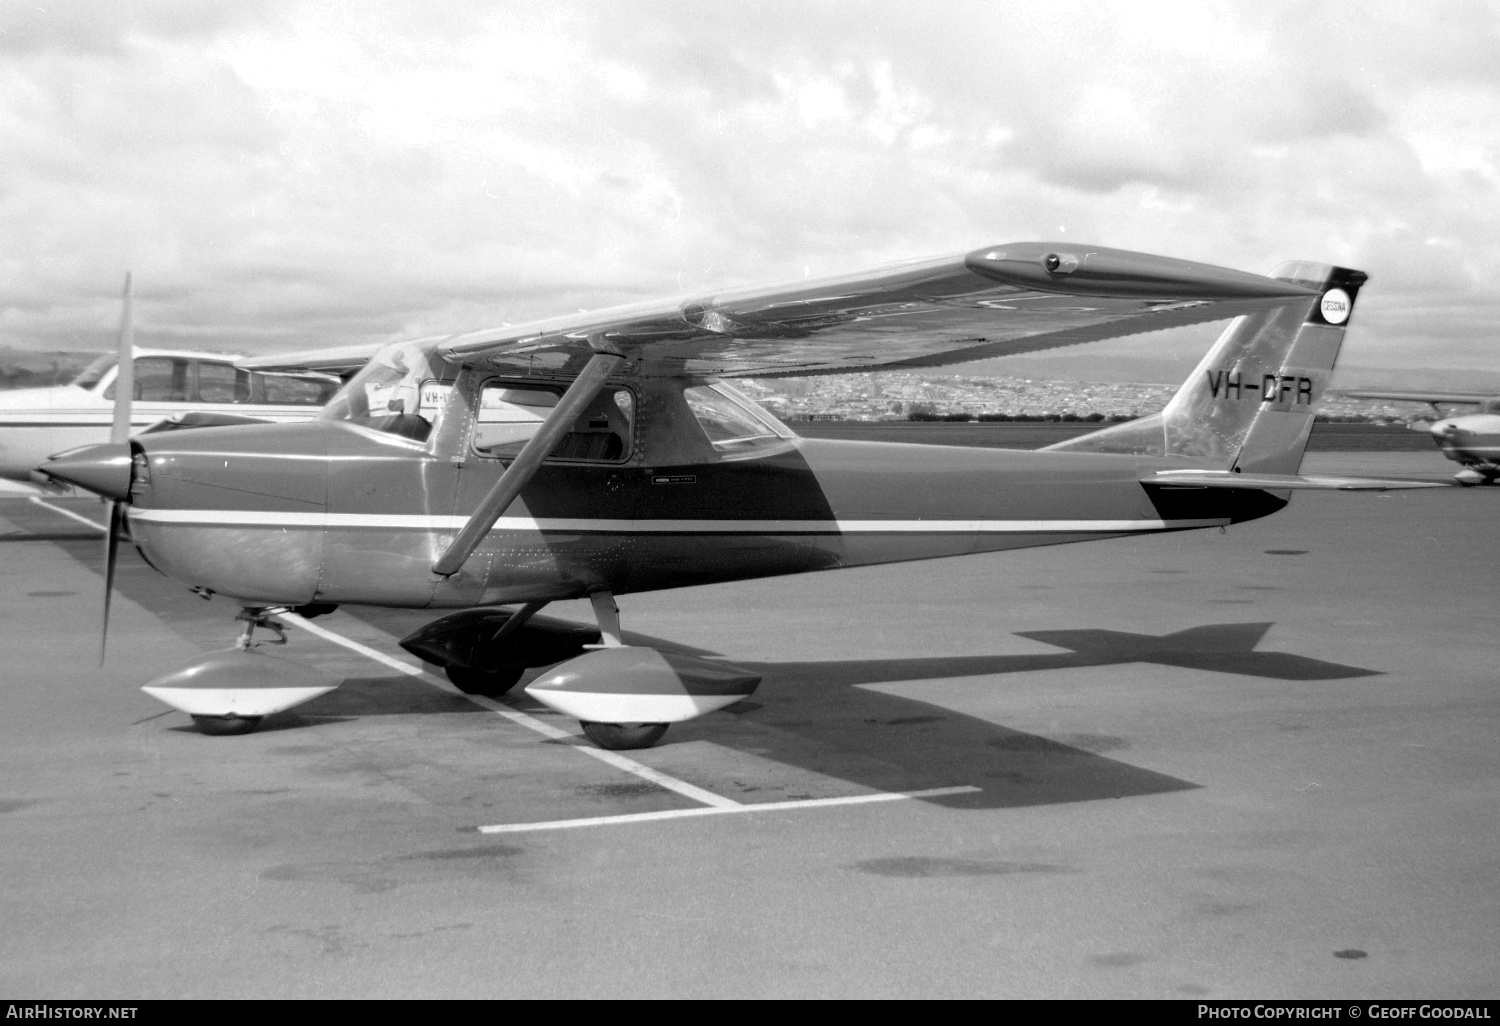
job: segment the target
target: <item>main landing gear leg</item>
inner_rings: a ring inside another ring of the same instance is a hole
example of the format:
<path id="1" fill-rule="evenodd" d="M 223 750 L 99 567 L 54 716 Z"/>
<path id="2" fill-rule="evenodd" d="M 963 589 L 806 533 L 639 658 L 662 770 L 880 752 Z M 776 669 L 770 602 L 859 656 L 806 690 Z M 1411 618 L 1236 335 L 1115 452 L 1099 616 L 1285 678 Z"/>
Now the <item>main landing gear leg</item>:
<path id="1" fill-rule="evenodd" d="M 271 618 L 277 614 L 288 611 L 288 607 L 244 607 L 236 617 L 244 626 L 235 644 L 237 650 L 246 651 L 258 644 L 286 644 L 286 626 Z M 215 736 L 226 736 L 246 734 L 255 730 L 263 717 L 256 715 L 216 715 L 192 714 L 191 718 L 204 734 Z M 275 636 L 262 642 L 254 641 L 254 633 L 257 628 L 270 631 Z"/>
<path id="2" fill-rule="evenodd" d="M 605 723 L 580 720 L 580 724 L 586 736 L 601 747 L 610 750 L 631 750 L 648 748 L 657 743 L 669 728 L 667 723 Z M 623 647 L 618 607 L 609 591 L 594 592 L 589 596 L 602 637 L 601 647 L 610 648 Z"/>

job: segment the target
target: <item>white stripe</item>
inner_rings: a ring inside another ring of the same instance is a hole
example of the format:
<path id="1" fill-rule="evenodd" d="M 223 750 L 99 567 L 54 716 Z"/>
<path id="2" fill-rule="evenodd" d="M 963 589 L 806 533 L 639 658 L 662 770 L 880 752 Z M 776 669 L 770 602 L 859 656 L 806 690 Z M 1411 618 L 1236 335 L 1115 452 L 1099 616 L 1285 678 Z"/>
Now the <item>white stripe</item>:
<path id="1" fill-rule="evenodd" d="M 471 702 L 491 710 L 520 725 L 552 739 L 566 741 L 582 753 L 720 811 L 734 811 L 742 808 L 740 803 L 667 775 L 615 752 L 585 746 L 580 737 L 562 730 L 522 712 L 508 708 L 492 699 L 476 695 L 464 695 Z M 448 691 L 447 687 L 438 683 L 420 667 L 393 657 L 326 629 L 294 613 L 282 613 L 279 617 L 316 635 L 396 670 Z"/>
<path id="2" fill-rule="evenodd" d="M 1046 533 L 1126 533 L 1220 526 L 1228 523 L 1228 518 L 1168 520 L 1151 519 L 1119 520 L 884 520 L 880 519 L 786 520 L 634 520 L 630 519 L 501 517 L 492 531 L 582 532 L 633 534 L 689 533 L 710 534 L 1023 534 Z M 132 521 L 179 524 L 325 528 L 377 528 L 431 531 L 460 530 L 469 518 L 461 516 L 378 514 L 234 510 L 131 509 Z"/>
<path id="3" fill-rule="evenodd" d="M 478 832 L 485 834 L 514 833 L 633 823 L 735 813 L 782 811 L 882 802 L 905 799 L 934 797 L 979 792 L 980 788 L 972 786 L 956 786 L 898 793 L 889 792 L 818 799 L 796 800 L 745 805 L 739 804 L 733 808 L 698 808 L 530 823 L 485 825 L 477 828 Z"/>
<path id="4" fill-rule="evenodd" d="M 106 532 L 106 527 L 85 517 L 50 503 L 36 496 L 31 496 L 29 501 L 81 523 L 97 531 L 102 534 Z"/>

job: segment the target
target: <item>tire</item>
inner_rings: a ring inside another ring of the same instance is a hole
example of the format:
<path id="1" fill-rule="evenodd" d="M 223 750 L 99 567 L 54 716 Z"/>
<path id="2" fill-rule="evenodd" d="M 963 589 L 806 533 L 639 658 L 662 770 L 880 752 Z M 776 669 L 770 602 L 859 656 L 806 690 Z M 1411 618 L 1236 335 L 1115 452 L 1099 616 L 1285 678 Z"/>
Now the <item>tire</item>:
<path id="1" fill-rule="evenodd" d="M 202 733 L 212 736 L 229 736 L 247 734 L 255 730 L 263 718 L 259 716 L 222 716 L 192 715 L 192 719 Z"/>
<path id="2" fill-rule="evenodd" d="M 445 666 L 445 672 L 449 680 L 463 693 L 493 697 L 503 695 L 509 692 L 524 674 L 526 668 L 522 666 L 502 666 L 489 671 L 455 665 Z"/>
<path id="3" fill-rule="evenodd" d="M 633 750 L 651 747 L 663 736 L 669 725 L 664 723 L 646 723 L 620 724 L 580 721 L 585 735 L 602 748 L 609 750 Z"/>

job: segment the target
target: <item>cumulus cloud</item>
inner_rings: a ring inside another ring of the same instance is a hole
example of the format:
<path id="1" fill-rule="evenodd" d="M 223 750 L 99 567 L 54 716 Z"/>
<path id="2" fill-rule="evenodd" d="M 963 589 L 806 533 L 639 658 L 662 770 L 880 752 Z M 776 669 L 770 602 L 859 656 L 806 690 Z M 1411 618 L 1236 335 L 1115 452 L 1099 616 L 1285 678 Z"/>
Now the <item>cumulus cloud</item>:
<path id="1" fill-rule="evenodd" d="M 1418 329 L 1426 364 L 1484 365 L 1482 326 L 1497 303 L 1496 191 L 1500 184 L 1499 26 L 1493 5 L 1453 2 L 1440 12 L 1399 4 L 1328 4 L 1032 5 L 882 2 L 422 4 L 407 0 L 359 4 L 132 2 L 38 3 L 0 9 L 0 342 L 36 346 L 99 344 L 108 338 L 121 270 L 136 269 L 143 339 L 275 350 L 464 329 L 638 298 L 816 273 L 1020 238 L 1072 238 L 1263 270 L 1288 257 L 1343 261 L 1373 273 L 1350 352 L 1366 362 L 1401 364 Z"/>

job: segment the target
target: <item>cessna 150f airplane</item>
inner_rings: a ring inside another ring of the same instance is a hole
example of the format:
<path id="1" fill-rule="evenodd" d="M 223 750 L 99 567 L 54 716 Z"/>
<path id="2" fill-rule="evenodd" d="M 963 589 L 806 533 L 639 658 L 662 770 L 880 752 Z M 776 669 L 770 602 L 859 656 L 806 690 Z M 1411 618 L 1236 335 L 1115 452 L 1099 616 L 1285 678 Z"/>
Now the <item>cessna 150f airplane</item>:
<path id="1" fill-rule="evenodd" d="M 1500 475 L 1500 397 L 1486 394 L 1472 393 L 1345 391 L 1348 397 L 1424 403 L 1431 405 L 1436 413 L 1443 405 L 1478 406 L 1478 413 L 1444 417 L 1425 426 L 1446 458 L 1461 464 L 1462 469 L 1453 476 L 1459 484 L 1469 486 L 1494 483 Z"/>
<path id="2" fill-rule="evenodd" d="M 493 695 L 509 690 L 527 668 L 562 663 L 529 685 L 531 696 L 583 722 L 586 734 L 606 748 L 650 746 L 670 724 L 732 703 L 752 691 L 759 678 L 719 662 L 622 644 L 616 597 L 653 589 L 1235 524 L 1280 510 L 1294 489 L 1407 487 L 1413 482 L 1299 476 L 1301 456 L 1365 274 L 1311 263 L 1288 263 L 1270 277 L 1132 252 L 1068 244 L 1021 243 L 857 274 L 637 305 L 391 347 L 376 355 L 312 423 L 201 428 L 88 447 L 49 460 L 45 474 L 99 493 L 128 514 L 133 542 L 153 567 L 199 592 L 233 597 L 246 624 L 238 646 L 159 677 L 149 689 L 218 734 L 252 729 L 257 719 L 333 686 L 309 668 L 256 651 L 252 633 L 289 608 L 342 603 L 454 610 L 403 639 L 403 647 L 442 667 L 463 691 Z M 1236 317 L 1163 412 L 1033 452 L 799 438 L 725 382 L 730 378 L 936 366 Z M 536 615 L 549 601 L 590 598 L 597 630 Z M 115 559 L 112 531 L 106 561 L 106 597 Z"/>

